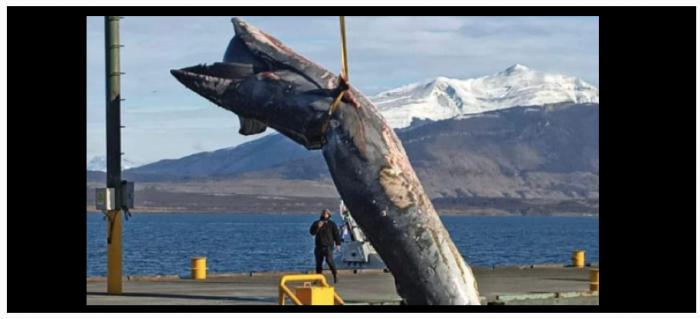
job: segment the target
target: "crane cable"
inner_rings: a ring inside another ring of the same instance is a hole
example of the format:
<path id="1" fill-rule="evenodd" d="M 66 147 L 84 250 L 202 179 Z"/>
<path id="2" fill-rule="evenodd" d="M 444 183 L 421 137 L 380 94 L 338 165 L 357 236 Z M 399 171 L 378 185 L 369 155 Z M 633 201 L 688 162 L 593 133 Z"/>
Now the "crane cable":
<path id="1" fill-rule="evenodd" d="M 345 21 L 344 16 L 340 16 L 340 21 L 341 43 L 341 77 L 346 83 L 349 82 L 347 60 L 346 44 L 345 27 Z M 329 110 L 329 117 L 335 111 L 341 100 L 344 94 L 346 89 L 340 92 L 331 106 Z"/>

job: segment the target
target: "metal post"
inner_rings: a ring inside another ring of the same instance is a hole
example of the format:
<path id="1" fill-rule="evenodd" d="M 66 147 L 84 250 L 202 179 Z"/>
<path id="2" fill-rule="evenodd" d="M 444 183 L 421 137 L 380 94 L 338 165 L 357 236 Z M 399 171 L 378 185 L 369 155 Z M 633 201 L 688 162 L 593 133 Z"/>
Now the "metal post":
<path id="1" fill-rule="evenodd" d="M 107 289 L 109 294 L 117 295 L 122 293 L 122 253 L 121 200 L 121 159 L 120 122 L 120 85 L 119 36 L 119 16 L 105 16 L 106 92 L 106 125 L 107 163 L 107 187 L 113 189 L 116 193 L 115 199 L 117 209 L 108 211 L 107 235 L 108 239 L 108 282 Z"/>

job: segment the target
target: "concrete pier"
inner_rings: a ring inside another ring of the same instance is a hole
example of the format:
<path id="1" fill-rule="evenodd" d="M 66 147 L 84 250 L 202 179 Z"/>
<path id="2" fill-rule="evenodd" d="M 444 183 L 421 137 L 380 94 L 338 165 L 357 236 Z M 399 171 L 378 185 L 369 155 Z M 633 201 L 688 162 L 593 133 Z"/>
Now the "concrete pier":
<path id="1" fill-rule="evenodd" d="M 123 294 L 119 296 L 108 295 L 105 281 L 101 278 L 88 278 L 87 287 L 87 305 L 277 305 L 278 284 L 282 275 L 281 271 L 270 273 L 210 274 L 206 280 L 181 279 L 176 276 L 134 276 L 126 278 L 123 284 Z M 549 305 L 583 304 L 599 305 L 599 294 L 588 292 L 590 268 L 574 268 L 557 265 L 536 265 L 524 267 L 473 267 L 482 299 L 482 304 L 501 305 L 536 304 Z M 339 281 L 335 286 L 337 292 L 348 305 L 355 304 L 394 305 L 399 303 L 400 299 L 395 290 L 394 279 L 390 273 L 365 272 L 356 274 L 340 272 Z M 328 276 L 329 282 L 332 283 L 332 277 Z"/>

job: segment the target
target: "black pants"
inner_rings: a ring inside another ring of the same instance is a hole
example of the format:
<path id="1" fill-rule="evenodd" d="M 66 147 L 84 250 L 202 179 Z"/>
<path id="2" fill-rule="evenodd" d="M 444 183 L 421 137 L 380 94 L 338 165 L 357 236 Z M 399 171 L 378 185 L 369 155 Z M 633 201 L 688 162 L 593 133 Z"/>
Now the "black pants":
<path id="1" fill-rule="evenodd" d="M 337 273 L 333 257 L 333 248 L 331 247 L 321 246 L 323 247 L 316 247 L 314 253 L 315 253 L 316 267 L 316 273 L 321 275 L 322 271 L 322 267 L 323 259 L 325 258 L 327 263 L 331 270 L 334 275 Z"/>

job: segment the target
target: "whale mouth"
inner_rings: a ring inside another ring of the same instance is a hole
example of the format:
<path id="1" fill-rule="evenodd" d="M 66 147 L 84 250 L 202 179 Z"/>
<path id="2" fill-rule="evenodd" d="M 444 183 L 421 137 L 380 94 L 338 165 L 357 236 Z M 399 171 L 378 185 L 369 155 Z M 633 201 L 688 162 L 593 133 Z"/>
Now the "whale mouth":
<path id="1" fill-rule="evenodd" d="M 181 69 L 174 69 L 170 71 L 173 76 L 186 87 L 222 107 L 227 108 L 226 103 L 222 99 L 225 95 L 225 93 L 231 86 L 255 75 L 251 64 L 229 63 L 215 63 L 210 65 L 202 64 Z"/>
<path id="2" fill-rule="evenodd" d="M 201 64 L 195 66 L 183 68 L 178 70 L 171 70 L 171 73 L 180 79 L 178 76 L 182 75 L 193 76 L 201 76 L 209 80 L 219 79 L 233 81 L 240 81 L 254 75 L 252 64 L 235 63 L 221 62 L 217 62 L 211 65 Z"/>
<path id="3" fill-rule="evenodd" d="M 223 108 L 233 111 L 225 101 L 228 91 L 238 83 L 243 81 L 255 75 L 253 65 L 241 63 L 225 63 L 215 63 L 211 65 L 202 64 L 181 69 L 174 69 L 170 71 L 173 76 L 186 87 L 204 97 L 215 104 Z M 241 116 L 239 114 L 240 126 L 239 133 L 243 135 L 253 135 L 261 133 L 265 131 L 267 126 L 259 121 Z"/>
<path id="4" fill-rule="evenodd" d="M 235 36 L 231 39 L 221 62 L 205 64 L 170 70 L 171 74 L 184 86 L 218 106 L 235 113 L 241 122 L 239 133 L 243 135 L 259 134 L 270 127 L 309 149 L 321 149 L 325 143 L 325 135 L 330 116 L 329 109 L 335 96 L 335 89 L 331 88 L 334 78 L 330 72 L 299 55 L 273 37 L 234 17 L 233 21 Z"/>

